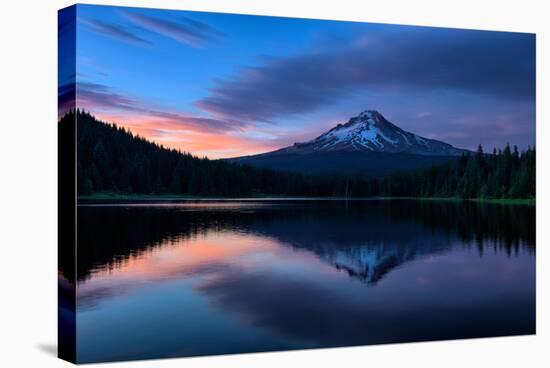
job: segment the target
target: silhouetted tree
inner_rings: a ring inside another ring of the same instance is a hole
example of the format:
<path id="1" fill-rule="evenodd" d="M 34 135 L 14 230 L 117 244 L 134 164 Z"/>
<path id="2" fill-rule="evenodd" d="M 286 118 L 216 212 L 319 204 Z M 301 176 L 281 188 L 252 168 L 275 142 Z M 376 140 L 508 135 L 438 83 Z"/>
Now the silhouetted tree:
<path id="1" fill-rule="evenodd" d="M 493 150 L 493 154 L 485 154 L 482 145 L 478 146 L 477 152 L 460 156 L 441 165 L 434 165 L 425 169 L 394 174 L 381 179 L 369 179 L 346 176 L 309 176 L 293 173 L 286 173 L 235 164 L 222 160 L 212 160 L 196 157 L 190 154 L 158 145 L 113 124 L 102 123 L 85 111 L 71 111 L 59 121 L 60 135 L 77 121 L 77 171 L 78 195 L 84 195 L 104 191 L 150 194 L 181 194 L 203 196 L 247 196 L 262 195 L 303 196 L 340 196 L 353 197 L 376 196 L 411 197 L 514 198 L 535 198 L 536 150 L 530 147 L 522 152 L 508 145 L 502 150 Z"/>

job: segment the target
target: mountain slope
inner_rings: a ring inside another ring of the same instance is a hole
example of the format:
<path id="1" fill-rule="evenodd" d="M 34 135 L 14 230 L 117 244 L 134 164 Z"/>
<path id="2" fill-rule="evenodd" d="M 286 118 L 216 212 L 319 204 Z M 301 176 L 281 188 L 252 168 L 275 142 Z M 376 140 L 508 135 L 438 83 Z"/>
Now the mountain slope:
<path id="1" fill-rule="evenodd" d="M 355 175 L 372 178 L 385 176 L 397 171 L 405 171 L 424 168 L 433 164 L 440 164 L 470 151 L 456 148 L 449 144 L 435 140 L 422 137 L 404 130 L 398 127 L 387 120 L 379 113 L 373 110 L 367 110 L 355 117 L 350 118 L 347 123 L 338 125 L 314 139 L 307 142 L 299 143 L 272 152 L 256 155 L 230 159 L 231 162 L 282 171 L 300 172 L 306 174 L 314 174 Z"/>
<path id="2" fill-rule="evenodd" d="M 458 156 L 435 156 L 363 151 L 356 152 L 315 152 L 307 154 L 277 152 L 277 153 L 243 157 L 229 160 L 234 163 L 260 168 L 286 172 L 298 173 L 306 175 L 354 176 L 368 179 L 381 178 L 397 172 L 418 170 L 435 165 L 439 165 L 458 158 Z"/>
<path id="3" fill-rule="evenodd" d="M 422 155 L 451 156 L 460 155 L 468 151 L 456 148 L 449 144 L 439 141 L 422 137 L 406 131 L 391 123 L 378 112 L 373 110 L 367 110 L 357 116 L 350 118 L 347 123 L 338 125 L 313 140 L 302 143 L 296 143 L 292 146 L 274 152 L 285 153 L 300 153 L 305 154 L 315 152 L 348 152 L 367 151 L 393 153 L 405 153 Z"/>

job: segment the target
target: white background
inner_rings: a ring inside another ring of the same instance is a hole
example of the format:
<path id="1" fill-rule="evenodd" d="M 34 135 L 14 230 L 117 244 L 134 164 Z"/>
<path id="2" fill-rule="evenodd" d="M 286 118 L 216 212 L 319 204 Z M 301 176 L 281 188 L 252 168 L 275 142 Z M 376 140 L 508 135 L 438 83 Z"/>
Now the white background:
<path id="1" fill-rule="evenodd" d="M 56 169 L 57 121 L 57 9 L 70 5 L 70 1 L 52 0 L 4 0 L 2 6 L 0 28 L 1 97 L 0 110 L 0 284 L 0 367 L 63 367 L 71 365 L 55 358 L 56 341 L 57 195 Z M 207 0 L 185 1 L 150 0 L 104 1 L 99 0 L 94 3 L 316 18 L 532 32 L 537 33 L 537 144 L 538 156 L 537 189 L 537 335 L 533 336 L 387 345 L 277 353 L 269 353 L 122 363 L 116 363 L 117 367 L 256 367 L 260 366 L 273 367 L 396 366 L 419 367 L 548 367 L 550 360 L 549 292 L 550 246 L 548 212 L 548 167 L 549 139 L 547 126 L 549 97 L 549 13 L 544 6 L 545 1 L 483 1 L 458 0 L 446 1 L 340 0 L 327 2 L 299 0 Z"/>

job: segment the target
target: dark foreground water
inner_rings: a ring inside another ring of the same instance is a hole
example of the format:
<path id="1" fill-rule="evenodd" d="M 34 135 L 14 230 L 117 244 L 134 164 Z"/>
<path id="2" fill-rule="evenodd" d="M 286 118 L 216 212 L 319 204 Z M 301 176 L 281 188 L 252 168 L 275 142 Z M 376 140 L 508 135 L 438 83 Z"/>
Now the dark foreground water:
<path id="1" fill-rule="evenodd" d="M 524 334 L 535 333 L 535 207 L 484 205 L 469 203 L 401 201 L 210 201 L 166 204 L 99 206 L 78 206 L 77 360 L 87 362 L 247 352 Z"/>

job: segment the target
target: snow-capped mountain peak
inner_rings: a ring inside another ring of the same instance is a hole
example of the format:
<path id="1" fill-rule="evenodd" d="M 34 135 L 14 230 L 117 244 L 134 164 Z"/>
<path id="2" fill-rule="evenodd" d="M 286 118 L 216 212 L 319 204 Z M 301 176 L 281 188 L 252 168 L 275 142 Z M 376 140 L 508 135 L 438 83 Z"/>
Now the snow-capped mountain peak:
<path id="1" fill-rule="evenodd" d="M 357 148 L 362 147 L 374 150 L 378 148 L 382 148 L 386 145 L 396 145 L 399 141 L 388 136 L 383 132 L 388 130 L 383 127 L 384 119 L 377 111 L 369 110 L 362 113 L 345 124 L 339 124 L 334 128 L 323 134 L 311 142 L 317 142 L 322 144 L 322 148 L 330 149 L 330 147 L 340 144 L 348 144 Z"/>
<path id="2" fill-rule="evenodd" d="M 456 148 L 446 143 L 422 137 L 404 130 L 391 123 L 376 110 L 366 110 L 351 118 L 346 123 L 338 125 L 314 139 L 303 143 L 296 143 L 292 146 L 283 149 L 278 152 L 308 153 L 319 152 L 358 151 L 368 151 L 398 153 L 407 153 L 427 155 L 458 155 L 465 151 Z"/>

